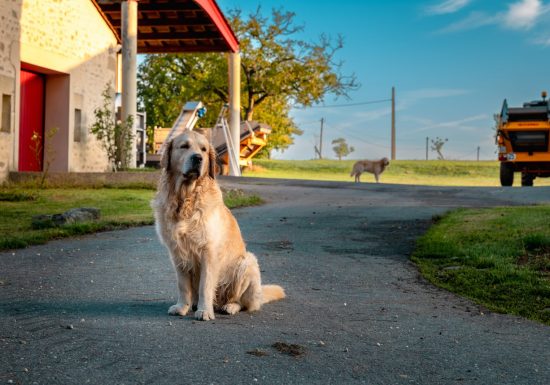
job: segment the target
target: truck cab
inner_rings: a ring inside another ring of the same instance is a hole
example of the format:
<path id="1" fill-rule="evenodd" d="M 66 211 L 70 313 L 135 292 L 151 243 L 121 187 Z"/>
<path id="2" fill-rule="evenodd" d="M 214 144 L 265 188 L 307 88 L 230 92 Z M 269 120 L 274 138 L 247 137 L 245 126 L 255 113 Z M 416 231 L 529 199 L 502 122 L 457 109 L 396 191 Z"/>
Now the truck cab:
<path id="1" fill-rule="evenodd" d="M 550 176 L 550 150 L 549 145 L 550 123 L 550 106 L 546 92 L 542 92 L 541 99 L 524 103 L 522 107 L 509 107 L 507 101 L 504 100 L 497 127 L 496 139 L 498 147 L 498 159 L 500 163 L 500 181 L 502 186 L 513 186 L 514 173 L 521 172 L 521 186 L 533 186 L 534 178 Z"/>

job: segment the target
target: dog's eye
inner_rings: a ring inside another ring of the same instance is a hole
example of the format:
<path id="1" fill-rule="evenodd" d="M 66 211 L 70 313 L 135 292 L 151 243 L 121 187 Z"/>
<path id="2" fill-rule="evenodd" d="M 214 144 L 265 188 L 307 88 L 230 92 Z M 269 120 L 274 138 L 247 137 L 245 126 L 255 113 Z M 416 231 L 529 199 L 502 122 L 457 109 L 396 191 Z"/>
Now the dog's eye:
<path id="1" fill-rule="evenodd" d="M 189 148 L 189 144 L 187 143 L 185 143 L 181 145 L 180 148 L 184 149 L 188 149 Z"/>
<path id="2" fill-rule="evenodd" d="M 204 153 L 205 152 L 207 151 L 206 147 L 202 147 L 201 149 Z"/>

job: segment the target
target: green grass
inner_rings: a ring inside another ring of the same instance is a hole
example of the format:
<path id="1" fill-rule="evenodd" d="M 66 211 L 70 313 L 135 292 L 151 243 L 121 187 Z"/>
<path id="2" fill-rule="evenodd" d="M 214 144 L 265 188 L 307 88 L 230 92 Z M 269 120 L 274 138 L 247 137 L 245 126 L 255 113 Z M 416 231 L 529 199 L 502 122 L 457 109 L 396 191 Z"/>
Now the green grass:
<path id="1" fill-rule="evenodd" d="M 471 299 L 493 311 L 518 315 L 550 325 L 550 221 L 550 205 L 540 206 L 485 209 L 461 209 L 448 214 L 435 224 L 418 242 L 412 259 L 419 267 L 421 272 L 428 280 L 436 285 Z"/>
<path id="2" fill-rule="evenodd" d="M 26 189 L 2 188 L 0 192 L 0 210 L 2 214 L 0 218 L 0 250 L 20 248 L 32 245 L 45 243 L 49 240 L 102 231 L 125 228 L 131 226 L 148 225 L 153 223 L 153 217 L 149 203 L 154 194 L 154 190 L 148 189 L 115 189 L 111 188 L 91 189 L 74 188 L 37 190 L 33 189 Z M 97 221 L 43 229 L 32 229 L 31 224 L 32 215 L 61 213 L 74 207 L 98 207 L 101 211 L 101 218 Z M 261 200 L 258 196 L 245 194 L 238 190 L 224 191 L 224 199 L 229 208 L 261 204 Z"/>
<path id="3" fill-rule="evenodd" d="M 392 162 L 382 175 L 380 179 L 382 183 L 452 186 L 500 186 L 499 173 L 499 161 L 489 161 L 417 161 L 397 160 Z M 243 176 L 257 177 L 341 181 L 353 182 L 353 177 L 350 177 L 350 171 L 355 160 L 309 160 L 301 161 L 279 160 L 270 160 L 256 159 L 253 169 L 246 169 Z M 536 178 L 535 186 L 550 185 L 550 178 Z M 374 175 L 365 173 L 361 177 L 362 182 L 374 183 Z M 514 186 L 520 186 L 520 174 L 516 172 Z"/>

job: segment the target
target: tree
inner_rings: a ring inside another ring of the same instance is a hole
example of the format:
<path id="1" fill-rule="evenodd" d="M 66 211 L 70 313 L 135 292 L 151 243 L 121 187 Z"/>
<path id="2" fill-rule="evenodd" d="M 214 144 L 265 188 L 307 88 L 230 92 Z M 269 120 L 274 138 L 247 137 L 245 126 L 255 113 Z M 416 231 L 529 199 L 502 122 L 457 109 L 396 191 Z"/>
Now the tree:
<path id="1" fill-rule="evenodd" d="M 333 148 L 334 151 L 339 160 L 340 160 L 348 155 L 352 152 L 354 151 L 354 147 L 350 146 L 349 147 L 344 138 L 337 138 L 332 141 L 332 144 L 335 145 Z"/>
<path id="2" fill-rule="evenodd" d="M 283 150 L 293 143 L 293 136 L 302 134 L 288 114 L 294 105 L 307 106 L 321 102 L 329 94 L 346 97 L 349 91 L 358 88 L 355 75 L 346 76 L 341 73 L 342 63 L 335 60 L 336 53 L 344 46 L 341 37 L 334 41 L 326 36 L 321 36 L 318 43 L 311 43 L 300 40 L 295 37 L 304 27 L 294 25 L 294 13 L 277 10 L 272 11 L 271 17 L 264 17 L 259 8 L 245 19 L 239 10 L 229 11 L 229 21 L 240 42 L 241 62 L 241 102 L 244 120 L 256 119 L 272 126 L 272 131 L 267 150 L 275 149 Z M 213 125 L 220 107 L 228 101 L 227 60 L 223 54 L 208 53 L 195 55 L 173 54 L 149 55 L 139 67 L 138 82 L 139 99 L 147 113 L 148 122 L 155 126 L 170 127 L 186 100 L 202 100 L 210 110 L 201 125 Z"/>
<path id="3" fill-rule="evenodd" d="M 113 99 L 114 91 L 111 85 L 107 84 L 102 94 L 103 98 L 103 105 L 94 110 L 95 120 L 91 127 L 91 131 L 102 144 L 107 153 L 113 171 L 128 168 L 130 162 L 133 140 L 133 117 L 129 116 L 123 121 L 117 120 L 114 111 L 114 106 Z"/>
<path id="4" fill-rule="evenodd" d="M 430 140 L 432 144 L 431 149 L 432 151 L 436 151 L 438 155 L 438 160 L 443 160 L 445 159 L 442 153 L 442 150 L 443 146 L 448 140 L 447 138 L 443 139 L 436 137 L 436 139 L 432 139 Z"/>

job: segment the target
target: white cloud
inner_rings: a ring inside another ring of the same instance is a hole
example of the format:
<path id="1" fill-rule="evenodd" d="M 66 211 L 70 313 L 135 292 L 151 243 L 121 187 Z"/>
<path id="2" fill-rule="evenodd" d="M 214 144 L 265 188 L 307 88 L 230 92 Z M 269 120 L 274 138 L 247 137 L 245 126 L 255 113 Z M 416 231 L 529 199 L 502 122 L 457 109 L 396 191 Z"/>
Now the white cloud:
<path id="1" fill-rule="evenodd" d="M 454 13 L 462 9 L 468 5 L 472 0 L 447 0 L 438 4 L 431 6 L 426 9 L 426 13 L 432 15 L 437 15 Z"/>
<path id="2" fill-rule="evenodd" d="M 504 22 L 507 27 L 514 29 L 529 29 L 533 27 L 542 13 L 545 11 L 545 7 L 542 6 L 542 2 L 539 0 L 522 0 L 511 4 L 510 3 L 508 10 L 504 16 Z"/>
<path id="3" fill-rule="evenodd" d="M 496 26 L 500 26 L 508 29 L 519 30 L 528 30 L 535 26 L 540 19 L 542 15 L 546 14 L 550 12 L 550 5 L 544 5 L 541 0 L 519 0 L 509 4 L 507 10 L 491 14 L 480 11 L 471 11 L 468 16 L 462 19 L 450 24 L 437 32 L 441 33 L 445 33 L 471 30 L 491 25 Z M 536 44 L 546 44 L 536 40 Z"/>

